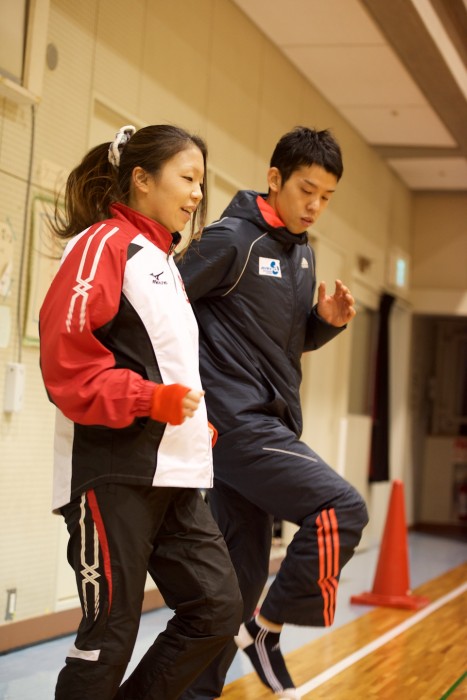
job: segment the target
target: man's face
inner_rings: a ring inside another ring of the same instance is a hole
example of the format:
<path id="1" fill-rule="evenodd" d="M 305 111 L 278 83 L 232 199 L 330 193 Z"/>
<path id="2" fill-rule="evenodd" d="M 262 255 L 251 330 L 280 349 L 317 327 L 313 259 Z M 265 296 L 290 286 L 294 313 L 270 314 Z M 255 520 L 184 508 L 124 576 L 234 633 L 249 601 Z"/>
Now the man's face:
<path id="1" fill-rule="evenodd" d="M 268 174 L 269 192 L 267 201 L 272 206 L 287 228 L 292 233 L 297 234 L 301 233 L 313 225 L 327 206 L 330 199 L 337 186 L 337 177 L 320 166 L 314 164 L 310 166 L 302 166 L 293 172 L 284 184 L 278 169 L 274 167 L 269 169 Z"/>

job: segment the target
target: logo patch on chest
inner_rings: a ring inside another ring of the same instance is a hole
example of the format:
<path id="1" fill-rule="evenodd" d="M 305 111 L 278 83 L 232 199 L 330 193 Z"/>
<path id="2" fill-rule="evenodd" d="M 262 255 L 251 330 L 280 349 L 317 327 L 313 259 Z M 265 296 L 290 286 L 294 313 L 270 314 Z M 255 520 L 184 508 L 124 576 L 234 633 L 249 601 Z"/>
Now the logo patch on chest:
<path id="1" fill-rule="evenodd" d="M 166 285 L 169 283 L 168 282 L 160 278 L 164 275 L 164 271 L 161 272 L 156 274 L 157 273 L 150 273 L 151 279 L 152 277 L 152 282 L 153 284 L 162 285 Z"/>
<path id="2" fill-rule="evenodd" d="M 280 264 L 279 260 L 260 257 L 259 260 L 259 275 L 275 277 L 281 278 L 282 277 Z"/>

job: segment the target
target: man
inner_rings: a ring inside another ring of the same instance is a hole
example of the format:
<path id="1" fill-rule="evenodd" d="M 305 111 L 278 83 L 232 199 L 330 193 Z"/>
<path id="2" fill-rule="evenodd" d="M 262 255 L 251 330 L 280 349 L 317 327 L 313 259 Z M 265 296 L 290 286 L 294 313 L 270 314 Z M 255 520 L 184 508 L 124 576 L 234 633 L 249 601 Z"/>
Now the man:
<path id="1" fill-rule="evenodd" d="M 360 495 L 300 439 L 302 424 L 299 390 L 301 379 L 300 359 L 304 351 L 315 350 L 339 334 L 355 314 L 354 300 L 347 287 L 337 279 L 333 295 L 327 293 L 323 282 L 318 286 L 316 306 L 312 306 L 316 286 L 315 261 L 306 233 L 326 208 L 343 171 L 340 148 L 330 132 L 298 127 L 283 136 L 275 147 L 267 174 L 268 194 L 239 191 L 218 221 L 206 228 L 200 241 L 191 246 L 178 264 L 200 328 L 200 370 L 206 392 L 209 418 L 220 432 L 214 455 L 215 484 L 208 497 L 235 566 L 244 602 L 244 621 L 236 641 L 251 660 L 262 682 L 280 698 L 300 698 L 280 652 L 279 637 L 283 624 L 326 626 L 333 622 L 340 570 L 352 555 L 367 521 L 366 507 Z M 252 617 L 267 579 L 274 517 L 300 526 L 256 617 Z M 183 700 L 216 698 L 221 694 L 226 673 L 236 651 L 233 642 L 182 696 Z"/>

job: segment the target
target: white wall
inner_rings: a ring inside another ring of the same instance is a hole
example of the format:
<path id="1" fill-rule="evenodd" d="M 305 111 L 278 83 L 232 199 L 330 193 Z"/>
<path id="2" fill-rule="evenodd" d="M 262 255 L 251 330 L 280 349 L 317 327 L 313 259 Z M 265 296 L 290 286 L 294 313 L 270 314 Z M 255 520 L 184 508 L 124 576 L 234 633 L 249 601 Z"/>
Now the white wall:
<path id="1" fill-rule="evenodd" d="M 424 314 L 437 314 L 467 316 L 467 197 L 465 193 L 447 193 L 443 194 L 421 193 L 414 198 L 413 236 L 411 250 L 413 262 L 411 299 L 414 311 Z"/>

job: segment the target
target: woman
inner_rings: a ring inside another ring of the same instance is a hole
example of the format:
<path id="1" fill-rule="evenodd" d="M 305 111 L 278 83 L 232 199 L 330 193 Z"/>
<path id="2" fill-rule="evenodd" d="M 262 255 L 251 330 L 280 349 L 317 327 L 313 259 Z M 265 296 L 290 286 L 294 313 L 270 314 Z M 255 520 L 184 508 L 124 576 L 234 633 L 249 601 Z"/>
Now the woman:
<path id="1" fill-rule="evenodd" d="M 206 148 L 203 141 L 179 128 L 159 125 L 142 128 L 122 127 L 112 143 L 101 144 L 90 151 L 68 177 L 65 195 L 65 217 L 56 216 L 55 233 L 68 241 L 59 270 L 47 294 L 40 313 L 41 368 L 48 395 L 57 408 L 53 509 L 63 515 L 69 532 L 68 560 L 75 571 L 83 615 L 75 641 L 57 681 L 56 700 L 156 699 L 175 700 L 237 632 L 241 617 L 241 602 L 237 581 L 223 540 L 198 490 L 212 486 L 211 436 L 198 369 L 198 329 L 172 256 L 182 230 L 191 218 L 191 232 L 203 226 L 206 209 Z M 133 649 L 138 630 L 147 571 L 175 615 L 122 686 L 121 682 Z"/>

